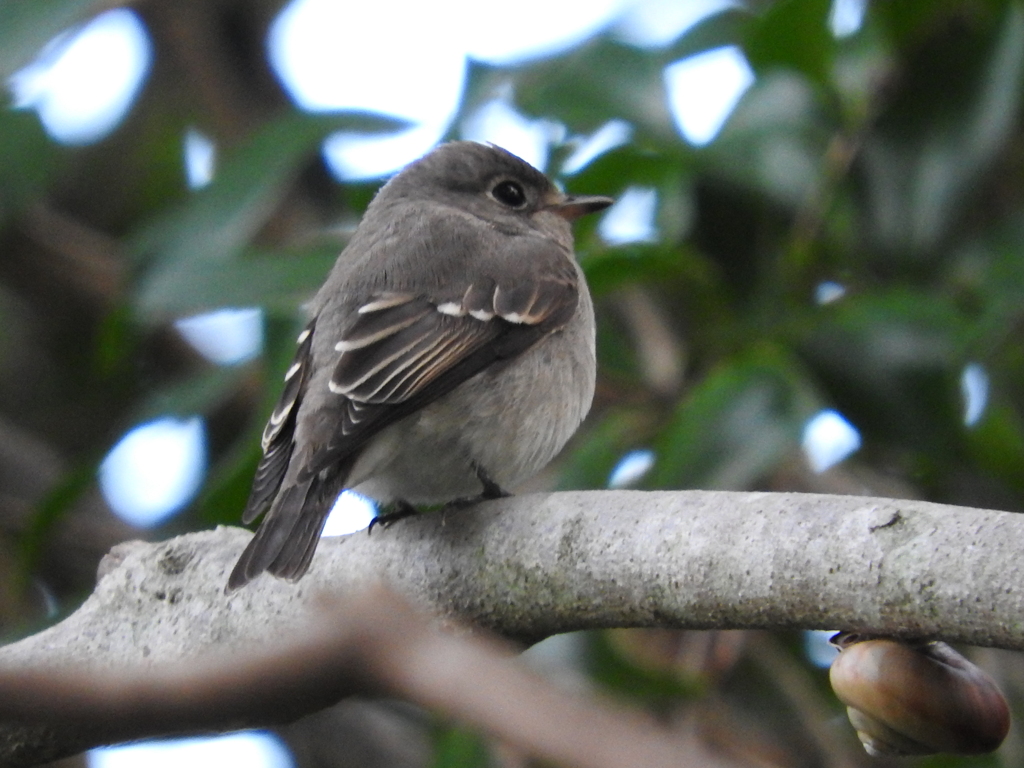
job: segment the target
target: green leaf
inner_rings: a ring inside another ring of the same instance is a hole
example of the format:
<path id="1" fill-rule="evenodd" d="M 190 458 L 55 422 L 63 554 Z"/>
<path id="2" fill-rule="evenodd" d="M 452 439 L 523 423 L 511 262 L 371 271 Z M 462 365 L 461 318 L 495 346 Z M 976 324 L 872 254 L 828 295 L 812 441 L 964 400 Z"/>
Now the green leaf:
<path id="1" fill-rule="evenodd" d="M 487 768 L 491 765 L 489 750 L 485 741 L 480 735 L 463 727 L 438 725 L 434 730 L 434 755 L 431 768 Z"/>
<path id="2" fill-rule="evenodd" d="M 315 245 L 303 251 L 272 255 L 265 252 L 251 255 L 244 254 L 225 261 L 186 261 L 173 270 L 165 270 L 144 283 L 136 295 L 136 305 L 139 311 L 150 317 L 182 316 L 222 307 L 260 306 L 280 310 L 291 310 L 310 297 L 323 282 L 341 250 L 341 245 L 337 243 Z"/>
<path id="3" fill-rule="evenodd" d="M 791 69 L 799 72 L 820 85 L 827 87 L 833 60 L 835 41 L 827 24 L 831 0 L 779 0 L 770 5 L 759 21 L 748 25 L 748 33 L 744 46 L 748 59 L 756 72 L 762 75 L 779 68 Z"/>
<path id="4" fill-rule="evenodd" d="M 1024 494 L 1024 473 L 1020 472 L 1024 464 L 1024 423 L 1019 412 L 1006 402 L 989 405 L 980 423 L 966 431 L 966 441 L 969 453 L 976 464 L 989 476 L 998 478 L 1020 494 Z"/>
<path id="5" fill-rule="evenodd" d="M 6 210 L 20 208 L 41 194 L 57 165 L 59 150 L 48 138 L 34 111 L 10 109 L 0 106 L 0 165 L 0 215 Z"/>
<path id="6" fill-rule="evenodd" d="M 654 431 L 651 417 L 638 409 L 611 408 L 602 414 L 600 420 L 593 424 L 587 422 L 570 444 L 568 452 L 560 462 L 558 490 L 570 490 L 603 489 L 608 487 L 608 481 L 611 473 L 626 452 L 633 449 L 641 448 L 640 440 Z"/>
<path id="7" fill-rule="evenodd" d="M 942 19 L 958 12 L 964 5 L 962 0 L 899 0 L 899 2 L 880 2 L 871 4 L 870 18 L 883 29 L 896 45 L 904 49 L 909 49 L 920 44 L 922 38 L 934 32 Z"/>
<path id="8" fill-rule="evenodd" d="M 638 664 L 637 655 L 624 653 L 623 640 L 630 637 L 618 630 L 586 632 L 586 662 L 590 676 L 593 680 L 616 694 L 627 697 L 650 707 L 678 706 L 680 701 L 696 699 L 705 693 L 708 681 L 701 679 L 699 674 L 686 675 L 681 673 L 683 665 L 679 665 L 680 671 Z M 638 633 L 638 630 L 625 630 L 625 633 Z"/>
<path id="9" fill-rule="evenodd" d="M 706 51 L 725 46 L 739 44 L 747 36 L 750 25 L 758 23 L 757 18 L 747 10 L 742 8 L 729 8 L 705 18 L 689 29 L 665 50 L 660 57 L 664 62 L 669 63 Z"/>
<path id="10" fill-rule="evenodd" d="M 802 352 L 828 387 L 843 413 L 859 426 L 904 447 L 908 446 L 945 455 L 956 445 L 962 430 L 959 379 L 975 330 L 949 300 L 924 291 L 894 290 L 882 293 L 849 296 L 822 311 L 816 324 L 799 344 Z"/>
<path id="11" fill-rule="evenodd" d="M 100 0 L 0 0 L 0 82 L 5 82 L 19 69 L 30 61 L 47 42 L 70 26 L 86 18 L 95 11 L 109 7 L 111 3 Z"/>
<path id="12" fill-rule="evenodd" d="M 1011 3 L 996 21 L 969 35 L 955 29 L 948 38 L 934 38 L 912 57 L 901 76 L 901 88 L 879 120 L 877 130 L 865 144 L 862 156 L 867 183 L 869 220 L 874 238 L 890 251 L 904 251 L 925 260 L 942 254 L 941 241 L 955 232 L 965 201 L 978 192 L 979 184 L 1016 131 L 1024 81 L 1024 12 L 1017 3 Z"/>
<path id="13" fill-rule="evenodd" d="M 19 542 L 19 560 L 18 575 L 24 580 L 21 587 L 27 586 L 50 532 L 70 511 L 76 502 L 94 485 L 96 477 L 96 465 L 92 463 L 85 463 L 68 472 L 64 476 L 36 507 Z"/>
<path id="14" fill-rule="evenodd" d="M 669 153 L 660 148 L 656 151 L 635 142 L 612 149 L 596 158 L 570 179 L 572 191 L 584 191 L 615 196 L 631 186 L 658 186 L 667 178 L 675 178 L 692 164 L 692 155 L 684 146 L 680 152 Z"/>
<path id="15" fill-rule="evenodd" d="M 328 134 L 344 130 L 362 133 L 395 130 L 402 122 L 389 118 L 358 113 L 335 115 L 309 115 L 293 111 L 267 124 L 247 141 L 225 157 L 213 182 L 190 198 L 184 205 L 138 231 L 128 239 L 128 249 L 138 260 L 149 265 L 138 293 L 145 298 L 160 296 L 165 303 L 171 303 L 169 294 L 198 288 L 186 275 L 203 275 L 203 269 L 215 264 L 230 264 L 252 238 L 274 210 L 296 175 Z M 157 307 L 140 303 L 139 309 L 144 315 Z"/>
<path id="16" fill-rule="evenodd" d="M 208 414 L 229 397 L 237 390 L 241 379 L 247 375 L 245 366 L 218 366 L 206 369 L 181 381 L 170 384 L 150 392 L 134 409 L 134 419 L 139 422 L 148 421 L 163 415 L 190 416 L 196 414 Z"/>
<path id="17" fill-rule="evenodd" d="M 591 291 L 595 297 L 604 296 L 621 285 L 639 282 L 662 284 L 668 282 L 679 284 L 688 273 L 687 252 L 658 244 L 634 243 L 596 251 L 581 260 Z"/>
<path id="18" fill-rule="evenodd" d="M 129 370 L 135 363 L 134 357 L 138 351 L 138 329 L 131 316 L 130 309 L 120 303 L 111 307 L 98 324 L 94 339 L 93 365 L 96 375 L 102 379 L 110 379 Z"/>
<path id="19" fill-rule="evenodd" d="M 209 471 L 201 494 L 195 503 L 196 517 L 204 525 L 241 525 L 240 516 L 250 493 L 256 468 L 261 457 L 260 436 L 262 425 L 257 425 L 239 436 L 232 448 Z"/>
<path id="20" fill-rule="evenodd" d="M 776 71 L 760 77 L 743 96 L 717 138 L 700 154 L 700 161 L 709 170 L 765 197 L 795 208 L 803 205 L 815 195 L 821 179 L 821 166 L 831 134 L 830 126 L 824 119 L 817 96 L 806 79 L 790 72 Z"/>
<path id="21" fill-rule="evenodd" d="M 678 140 L 675 126 L 667 106 L 662 71 L 665 63 L 643 51 L 600 36 L 565 56 L 545 60 L 511 71 L 471 70 L 474 101 L 467 101 L 466 108 L 471 109 L 496 93 L 496 86 L 514 74 L 517 104 L 528 113 L 558 119 L 576 133 L 590 133 L 615 116 L 634 124 L 638 140 L 648 137 L 660 142 L 674 142 Z"/>
<path id="22" fill-rule="evenodd" d="M 780 350 L 768 347 L 739 356 L 713 371 L 690 392 L 680 405 L 655 446 L 656 462 L 646 486 L 654 488 L 694 488 L 736 490 L 750 487 L 798 448 L 804 424 L 821 407 L 798 367 Z"/>
<path id="23" fill-rule="evenodd" d="M 972 329 L 952 302 L 924 291 L 896 290 L 848 296 L 834 306 L 823 309 L 807 339 L 818 348 L 831 351 L 832 359 L 866 384 L 884 377 L 897 377 L 904 373 L 917 371 L 958 370 L 962 364 L 967 341 L 972 337 Z"/>

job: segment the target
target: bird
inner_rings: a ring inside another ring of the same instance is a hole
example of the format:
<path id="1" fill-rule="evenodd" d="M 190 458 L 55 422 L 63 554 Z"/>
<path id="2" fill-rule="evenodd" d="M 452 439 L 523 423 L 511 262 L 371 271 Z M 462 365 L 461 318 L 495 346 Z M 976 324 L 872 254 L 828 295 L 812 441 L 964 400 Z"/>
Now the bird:
<path id="1" fill-rule="evenodd" d="M 614 201 L 606 196 L 566 195 L 530 163 L 493 144 L 455 141 L 443 144 L 403 169 L 379 190 L 310 306 L 311 319 L 299 335 L 294 359 L 284 377 L 284 388 L 262 435 L 262 454 L 242 517 L 245 525 L 264 517 L 229 576 L 225 592 L 233 592 L 264 572 L 295 583 L 307 572 L 331 507 L 342 490 L 351 489 L 394 511 L 376 518 L 386 524 L 423 506 L 497 498 L 543 468 L 562 448 L 590 410 L 596 379 L 595 324 L 592 300 L 574 251 L 571 223 L 581 216 L 608 208 Z"/>

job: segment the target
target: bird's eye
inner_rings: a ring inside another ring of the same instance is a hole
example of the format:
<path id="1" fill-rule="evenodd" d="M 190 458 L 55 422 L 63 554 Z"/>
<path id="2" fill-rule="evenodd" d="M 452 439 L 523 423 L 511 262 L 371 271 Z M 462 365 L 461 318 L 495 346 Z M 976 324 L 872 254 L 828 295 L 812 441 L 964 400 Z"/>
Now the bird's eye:
<path id="1" fill-rule="evenodd" d="M 514 209 L 519 209 L 525 206 L 527 202 L 526 194 L 521 185 L 515 181 L 505 180 L 495 185 L 491 192 L 492 196 L 500 203 Z"/>

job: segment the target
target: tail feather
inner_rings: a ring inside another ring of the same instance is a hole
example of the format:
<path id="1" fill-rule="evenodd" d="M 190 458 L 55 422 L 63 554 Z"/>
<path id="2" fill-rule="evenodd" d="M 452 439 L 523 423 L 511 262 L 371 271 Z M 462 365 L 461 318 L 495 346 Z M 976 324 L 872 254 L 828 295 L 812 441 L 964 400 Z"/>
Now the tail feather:
<path id="1" fill-rule="evenodd" d="M 229 593 L 243 586 L 264 571 L 291 581 L 299 580 L 308 570 L 325 523 L 337 496 L 344 487 L 344 481 L 350 471 L 354 457 L 338 465 L 331 473 L 323 472 L 286 488 L 280 492 L 256 533 L 243 552 L 229 577 L 225 592 Z"/>
<path id="2" fill-rule="evenodd" d="M 309 484 L 291 486 L 282 491 L 269 512 L 239 558 L 229 577 L 225 591 L 229 593 L 241 587 L 266 570 L 277 560 L 282 550 L 287 546 L 300 519 Z"/>
<path id="3" fill-rule="evenodd" d="M 350 462 L 346 462 L 340 469 L 326 476 L 322 473 L 313 479 L 307 491 L 302 509 L 298 516 L 286 542 L 272 563 L 267 567 L 268 571 L 276 576 L 295 582 L 302 577 L 308 569 L 317 546 L 325 523 L 334 502 L 344 485 L 343 480 L 348 474 Z"/>
<path id="4" fill-rule="evenodd" d="M 315 551 L 330 509 L 322 513 L 315 513 L 308 510 L 303 512 L 302 518 L 292 531 L 287 542 L 273 562 L 266 569 L 274 575 L 294 582 L 302 577 L 308 569 Z"/>

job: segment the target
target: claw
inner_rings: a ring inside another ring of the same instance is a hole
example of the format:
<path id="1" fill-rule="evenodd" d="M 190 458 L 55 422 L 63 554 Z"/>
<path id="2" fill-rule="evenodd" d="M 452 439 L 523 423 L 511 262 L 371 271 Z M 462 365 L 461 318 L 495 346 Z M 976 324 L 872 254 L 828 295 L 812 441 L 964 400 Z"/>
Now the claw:
<path id="1" fill-rule="evenodd" d="M 373 528 L 378 524 L 384 529 L 388 528 L 394 523 L 402 519 L 418 514 L 418 510 L 410 503 L 402 499 L 399 499 L 393 502 L 389 511 L 383 514 L 379 514 L 374 517 L 367 528 L 368 536 L 372 533 Z"/>

